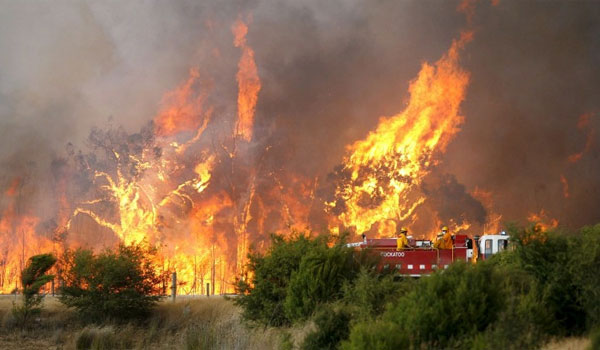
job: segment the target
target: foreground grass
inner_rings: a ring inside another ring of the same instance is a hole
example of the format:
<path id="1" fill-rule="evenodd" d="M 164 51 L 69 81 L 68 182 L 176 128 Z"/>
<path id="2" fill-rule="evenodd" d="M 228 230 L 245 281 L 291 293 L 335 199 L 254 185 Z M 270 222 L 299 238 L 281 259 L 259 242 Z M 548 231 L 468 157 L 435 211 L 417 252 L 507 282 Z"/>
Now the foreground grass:
<path id="1" fill-rule="evenodd" d="M 105 349 L 180 349 L 184 350 L 207 349 L 272 349 L 297 348 L 313 325 L 308 323 L 301 327 L 281 329 L 259 327 L 255 328 L 247 328 L 241 321 L 241 311 L 232 302 L 221 297 L 202 298 L 191 298 L 181 297 L 174 303 L 169 300 L 160 303 L 148 321 L 142 325 L 130 324 L 120 325 L 109 323 L 98 325 L 90 325 L 77 318 L 76 314 L 59 303 L 56 298 L 46 296 L 43 312 L 30 329 L 22 329 L 16 326 L 11 311 L 15 296 L 0 296 L 0 349 L 12 350 L 37 349 L 73 350 L 86 349 L 100 350 Z M 546 345 L 542 350 L 565 350 L 588 349 L 591 343 L 587 338 L 568 338 L 557 340 Z"/>
<path id="2" fill-rule="evenodd" d="M 59 303 L 56 298 L 47 297 L 44 302 L 44 311 L 29 329 L 22 329 L 16 326 L 11 311 L 15 296 L 0 296 L 0 349 L 62 349 L 66 350 L 85 349 L 256 349 L 281 349 L 282 331 L 268 328 L 247 328 L 241 321 L 239 308 L 231 301 L 221 297 L 179 298 L 177 302 L 165 301 L 159 304 L 148 321 L 143 324 L 132 324 L 120 325 L 109 323 L 98 325 L 90 325 L 77 318 L 76 314 Z"/>
<path id="3" fill-rule="evenodd" d="M 567 338 L 553 341 L 548 344 L 541 349 L 543 350 L 573 350 L 590 349 L 591 343 L 589 339 L 585 338 Z"/>

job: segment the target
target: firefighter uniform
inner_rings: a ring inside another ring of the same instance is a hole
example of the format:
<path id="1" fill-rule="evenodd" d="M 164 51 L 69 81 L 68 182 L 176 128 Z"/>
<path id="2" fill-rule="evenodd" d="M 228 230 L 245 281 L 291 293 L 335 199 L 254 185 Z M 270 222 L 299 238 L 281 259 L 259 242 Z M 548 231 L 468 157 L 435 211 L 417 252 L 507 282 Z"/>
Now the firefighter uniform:
<path id="1" fill-rule="evenodd" d="M 434 248 L 441 249 L 452 249 L 452 236 L 447 226 L 443 226 L 441 234 L 438 234 L 438 238 L 434 244 Z"/>
<path id="2" fill-rule="evenodd" d="M 405 248 L 405 247 L 409 247 L 408 242 L 407 235 L 406 237 L 407 231 L 407 229 L 403 228 L 402 227 L 400 234 L 397 239 L 397 250 L 401 250 Z"/>

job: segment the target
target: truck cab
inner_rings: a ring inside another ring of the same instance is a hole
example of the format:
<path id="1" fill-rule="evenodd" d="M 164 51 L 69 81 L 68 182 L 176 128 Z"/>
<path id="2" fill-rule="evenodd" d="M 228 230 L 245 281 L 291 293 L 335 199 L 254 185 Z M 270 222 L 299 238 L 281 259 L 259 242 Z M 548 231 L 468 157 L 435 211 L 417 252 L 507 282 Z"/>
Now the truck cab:
<path id="1" fill-rule="evenodd" d="M 477 246 L 479 253 L 477 258 L 484 260 L 489 258 L 493 255 L 498 253 L 508 248 L 509 237 L 504 231 L 499 234 L 487 234 L 483 235 L 479 238 L 475 237 L 475 241 L 477 242 Z"/>

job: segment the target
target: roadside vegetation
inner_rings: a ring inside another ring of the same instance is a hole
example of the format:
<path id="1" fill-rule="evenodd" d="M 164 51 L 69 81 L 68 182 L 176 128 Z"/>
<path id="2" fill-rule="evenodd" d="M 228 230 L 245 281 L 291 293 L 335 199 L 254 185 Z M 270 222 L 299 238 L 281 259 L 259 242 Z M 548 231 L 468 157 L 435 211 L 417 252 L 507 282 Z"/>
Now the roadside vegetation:
<path id="1" fill-rule="evenodd" d="M 49 253 L 32 257 L 23 272 L 22 282 L 24 287 L 20 296 L 0 296 L 0 349 L 52 349 L 77 350 L 92 349 L 96 350 L 109 349 L 275 349 L 279 347 L 281 337 L 278 329 L 250 330 L 242 324 L 240 309 L 231 301 L 218 296 L 193 298 L 181 296 L 176 301 L 163 300 L 164 277 L 157 273 L 152 258 L 153 250 L 141 245 L 120 246 L 113 250 L 107 250 L 96 253 L 86 249 L 67 251 L 54 268 L 60 273 L 61 280 L 58 298 L 39 293 L 41 287 L 55 277 L 47 273 L 58 260 Z"/>
<path id="2" fill-rule="evenodd" d="M 61 261 L 62 265 L 62 286 L 60 290 L 60 301 L 67 306 L 75 309 L 81 318 L 93 322 L 100 322 L 108 320 L 120 322 L 143 320 L 149 316 L 152 309 L 161 298 L 161 286 L 164 276 L 157 274 L 158 269 L 153 262 L 156 250 L 140 245 L 120 245 L 114 250 L 106 250 L 98 254 L 89 249 L 78 249 L 74 251 L 67 251 Z"/>
<path id="3" fill-rule="evenodd" d="M 554 344 L 562 339 L 589 337 L 594 348 L 599 348 L 600 326 L 600 224 L 571 234 L 564 232 L 540 232 L 535 225 L 528 228 L 510 227 L 510 234 L 513 248 L 478 264 L 456 263 L 445 270 L 419 280 L 394 280 L 392 276 L 377 274 L 368 263 L 357 264 L 355 256 L 339 242 L 331 242 L 322 237 L 311 238 L 298 234 L 287 239 L 274 235 L 271 249 L 264 254 L 251 255 L 249 269 L 253 281 L 239 281 L 239 291 L 245 295 L 235 300 L 243 309 L 243 316 L 249 325 L 282 327 L 310 325 L 312 329 L 301 339 L 287 338 L 288 348 L 315 349 L 418 349 L 426 348 L 459 349 L 533 349 Z"/>
<path id="4" fill-rule="evenodd" d="M 140 246 L 122 247 L 97 253 L 87 250 L 71 251 L 57 261 L 51 254 L 32 257 L 23 273 L 24 294 L 20 297 L 10 296 L 0 297 L 0 348 L 5 349 L 268 349 L 527 349 L 600 348 L 600 224 L 575 232 L 541 232 L 534 227 L 510 229 L 512 248 L 477 264 L 455 263 L 447 269 L 421 279 L 398 279 L 391 275 L 375 273 L 375 262 L 367 255 L 359 255 L 345 247 L 344 239 L 295 233 L 287 237 L 273 235 L 271 247 L 266 252 L 250 254 L 247 275 L 237 281 L 239 296 L 231 299 L 220 297 L 178 298 L 177 302 L 160 299 L 165 277 L 158 275 L 150 257 L 152 251 Z M 59 289 L 60 297 L 45 297 L 39 292 L 42 285 L 53 277 L 48 273 L 53 265 L 64 281 Z"/>

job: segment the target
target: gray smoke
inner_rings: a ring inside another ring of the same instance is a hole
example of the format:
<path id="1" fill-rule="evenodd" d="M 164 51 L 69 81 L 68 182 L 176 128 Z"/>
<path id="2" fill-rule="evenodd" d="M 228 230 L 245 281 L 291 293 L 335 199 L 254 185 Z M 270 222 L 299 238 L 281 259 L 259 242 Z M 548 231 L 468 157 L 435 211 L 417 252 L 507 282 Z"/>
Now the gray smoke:
<path id="1" fill-rule="evenodd" d="M 254 49 L 262 85 L 256 114 L 255 139 L 244 162 L 259 164 L 258 189 L 274 187 L 273 173 L 284 186 L 293 186 L 292 173 L 323 183 L 346 152 L 345 146 L 363 137 L 378 124 L 379 117 L 399 113 L 406 103 L 408 82 L 417 75 L 422 62 L 437 60 L 466 25 L 464 15 L 456 12 L 458 2 L 390 1 L 192 1 L 98 2 L 58 1 L 41 3 L 0 0 L 0 188 L 7 188 L 15 176 L 27 177 L 31 195 L 26 204 L 47 220 L 54 216 L 57 164 L 75 150 L 92 148 L 87 139 L 93 127 L 104 129 L 123 127 L 128 133 L 137 133 L 156 115 L 163 94 L 187 79 L 189 69 L 195 67 L 208 79 L 215 112 L 209 131 L 216 135 L 229 129 L 235 115 L 237 87 L 235 77 L 240 51 L 232 45 L 231 25 L 240 14 L 252 14 L 247 43 Z M 549 2 L 501 1 L 497 7 L 481 1 L 474 16 L 475 39 L 463 53 L 462 63 L 472 76 L 462 111 L 467 120 L 441 160 L 443 172 L 449 174 L 448 190 L 441 185 L 432 191 L 438 201 L 453 188 L 463 194 L 463 201 L 443 201 L 446 213 L 470 211 L 470 216 L 479 220 L 483 214 L 469 193 L 477 188 L 493 192 L 494 209 L 508 220 L 524 221 L 528 213 L 543 209 L 566 225 L 575 227 L 600 221 L 599 147 L 597 132 L 589 150 L 573 165 L 566 157 L 585 149 L 586 131 L 600 128 L 600 21 L 600 2 Z M 576 128 L 580 114 L 593 113 L 586 130 Z M 317 204 L 310 215 L 317 225 L 325 225 Z M 564 199 L 561 174 L 569 181 L 569 197 Z M 214 182 L 225 181 L 224 169 L 217 169 Z M 264 204 L 277 203 L 272 194 L 264 195 Z M 247 174 L 235 174 L 243 187 Z"/>

